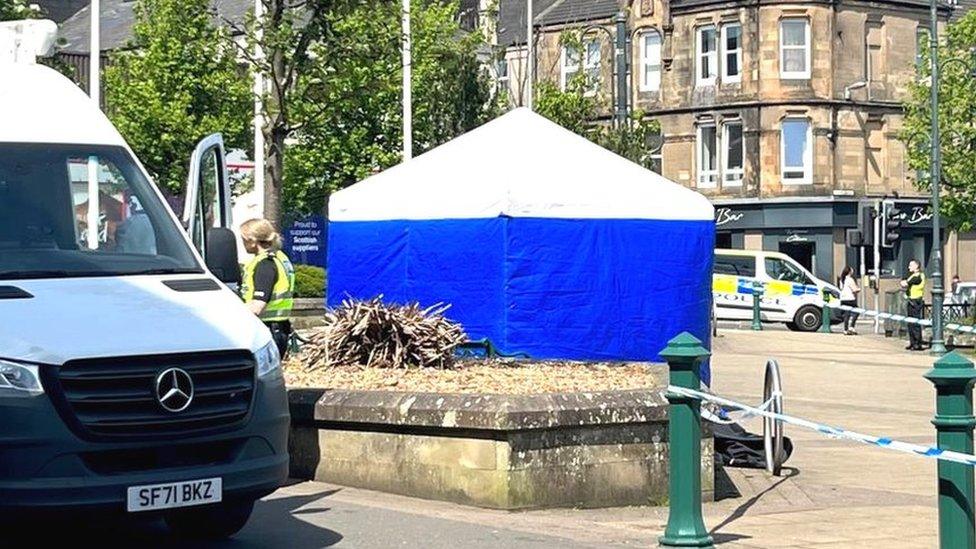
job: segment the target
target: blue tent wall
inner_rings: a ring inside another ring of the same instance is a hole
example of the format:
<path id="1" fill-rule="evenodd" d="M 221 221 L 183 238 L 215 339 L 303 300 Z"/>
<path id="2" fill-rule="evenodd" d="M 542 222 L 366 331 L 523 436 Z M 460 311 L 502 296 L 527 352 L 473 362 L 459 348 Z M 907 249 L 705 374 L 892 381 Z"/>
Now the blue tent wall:
<path id="1" fill-rule="evenodd" d="M 330 223 L 328 254 L 328 306 L 335 307 L 348 297 L 368 299 L 381 294 L 387 302 L 398 303 L 420 302 L 424 307 L 439 303 L 452 304 L 446 316 L 461 323 L 472 339 L 488 338 L 497 345 L 504 346 L 504 278 L 505 218 L 486 219 L 417 221 L 354 221 Z"/>
<path id="2" fill-rule="evenodd" d="M 513 218 L 509 225 L 506 298 L 508 303 L 507 344 L 509 349 L 524 351 L 535 357 L 586 360 L 630 360 L 657 361 L 668 340 L 685 330 L 708 342 L 711 295 L 711 269 L 714 250 L 714 223 L 710 221 L 682 221 L 591 219 L 584 220 Z"/>
<path id="3" fill-rule="evenodd" d="M 661 360 L 658 354 L 676 334 L 686 330 L 708 343 L 715 224 L 711 221 L 507 218 L 492 219 L 331 222 L 329 234 L 329 306 L 336 306 L 347 296 L 365 299 L 381 294 L 389 302 L 452 303 L 448 316 L 461 323 L 472 339 L 490 338 L 502 351 L 529 353 L 533 358 L 580 360 Z"/>

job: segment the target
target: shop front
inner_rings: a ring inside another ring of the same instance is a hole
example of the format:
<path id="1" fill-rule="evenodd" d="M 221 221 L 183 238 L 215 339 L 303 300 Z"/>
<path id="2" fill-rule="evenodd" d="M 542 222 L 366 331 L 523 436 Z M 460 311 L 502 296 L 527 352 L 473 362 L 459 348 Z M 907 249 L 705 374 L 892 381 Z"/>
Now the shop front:
<path id="1" fill-rule="evenodd" d="M 823 280 L 834 282 L 847 264 L 859 272 L 862 264 L 860 248 L 848 246 L 848 231 L 859 230 L 870 238 L 870 231 L 860 225 L 864 222 L 863 209 L 877 205 L 878 199 L 853 199 L 813 199 L 805 201 L 772 199 L 763 201 L 716 202 L 717 248 L 760 249 L 785 253 Z M 881 278 L 896 278 L 904 276 L 909 261 L 914 258 L 926 266 L 932 249 L 932 215 L 926 201 L 918 199 L 895 200 L 896 208 L 901 212 L 902 224 L 898 241 L 893 247 L 881 249 Z M 863 253 L 864 272 L 872 272 L 874 265 L 873 248 L 869 239 Z"/>
<path id="2" fill-rule="evenodd" d="M 834 264 L 844 262 L 845 234 L 847 229 L 858 228 L 858 201 L 821 200 L 804 202 L 769 200 L 732 203 L 716 203 L 717 248 L 761 249 L 781 252 L 791 257 L 821 279 L 827 281 L 833 281 L 843 266 Z"/>

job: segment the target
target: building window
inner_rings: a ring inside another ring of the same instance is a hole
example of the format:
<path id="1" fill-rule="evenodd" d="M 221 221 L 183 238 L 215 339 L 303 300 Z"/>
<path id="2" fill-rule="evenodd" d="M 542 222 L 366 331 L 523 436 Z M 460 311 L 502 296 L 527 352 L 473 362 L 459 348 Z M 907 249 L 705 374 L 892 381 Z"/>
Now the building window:
<path id="1" fill-rule="evenodd" d="M 718 71 L 718 58 L 716 28 L 712 25 L 708 26 L 699 27 L 696 32 L 697 56 L 696 84 L 699 86 L 705 86 L 714 85 Z"/>
<path id="2" fill-rule="evenodd" d="M 649 154 L 649 164 L 648 168 L 652 171 L 660 175 L 663 175 L 663 155 L 662 151 L 658 150 Z"/>
<path id="3" fill-rule="evenodd" d="M 699 188 L 711 188 L 715 187 L 718 181 L 719 172 L 718 167 L 718 153 L 717 132 L 715 122 L 707 122 L 699 125 L 697 133 L 697 164 L 698 172 L 697 183 Z"/>
<path id="4" fill-rule="evenodd" d="M 782 121 L 781 134 L 781 168 L 782 180 L 784 184 L 808 184 L 812 182 L 812 134 L 810 122 L 805 118 L 787 118 Z"/>
<path id="5" fill-rule="evenodd" d="M 496 71 L 497 79 L 496 77 L 497 93 L 507 93 L 509 90 L 510 77 L 509 79 L 508 60 L 504 58 L 498 60 L 496 66 Z"/>
<path id="6" fill-rule="evenodd" d="M 723 54 L 722 73 L 722 83 L 737 83 L 741 81 L 742 49 L 742 31 L 741 24 L 727 24 L 722 27 L 722 42 L 724 50 Z"/>
<path id="7" fill-rule="evenodd" d="M 640 85 L 640 90 L 647 92 L 656 92 L 660 90 L 661 56 L 661 35 L 656 31 L 649 31 L 642 34 L 640 42 L 641 46 L 640 55 L 641 76 Z"/>
<path id="8" fill-rule="evenodd" d="M 741 186 L 744 172 L 744 153 L 743 130 L 742 122 L 738 120 L 733 121 L 728 121 L 723 124 L 723 130 L 722 139 L 724 152 L 723 157 L 724 162 L 723 169 L 723 186 Z"/>
<path id="9" fill-rule="evenodd" d="M 599 42 L 595 40 L 585 40 L 582 44 L 582 53 L 580 48 L 573 46 L 563 46 L 562 53 L 561 88 L 564 92 L 581 69 L 585 79 L 584 86 L 587 93 L 591 94 L 597 91 L 600 81 L 600 70 L 601 52 Z M 585 58 L 581 56 L 585 51 Z"/>
<path id="10" fill-rule="evenodd" d="M 780 23 L 780 74 L 782 79 L 810 79 L 810 42 L 809 21 L 805 19 L 783 19 Z"/>

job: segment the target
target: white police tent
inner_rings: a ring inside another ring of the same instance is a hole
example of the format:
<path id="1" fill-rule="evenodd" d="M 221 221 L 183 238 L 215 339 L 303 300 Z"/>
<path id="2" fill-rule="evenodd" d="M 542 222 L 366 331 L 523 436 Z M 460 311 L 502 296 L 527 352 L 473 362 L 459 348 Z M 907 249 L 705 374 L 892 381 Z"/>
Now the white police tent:
<path id="1" fill-rule="evenodd" d="M 328 305 L 335 306 L 348 297 L 367 299 L 381 294 L 389 302 L 450 303 L 449 316 L 463 324 L 472 340 L 487 338 L 503 352 L 523 352 L 540 359 L 595 360 L 656 360 L 669 339 L 685 330 L 708 342 L 714 233 L 713 208 L 705 197 L 606 150 L 526 109 L 517 109 L 424 154 L 334 194 L 330 200 Z"/>

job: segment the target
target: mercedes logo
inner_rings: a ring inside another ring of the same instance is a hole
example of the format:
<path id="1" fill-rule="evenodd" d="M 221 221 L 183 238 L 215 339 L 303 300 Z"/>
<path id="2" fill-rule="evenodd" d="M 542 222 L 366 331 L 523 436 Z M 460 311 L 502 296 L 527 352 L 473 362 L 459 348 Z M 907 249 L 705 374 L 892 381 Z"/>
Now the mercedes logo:
<path id="1" fill-rule="evenodd" d="M 162 407 L 169 412 L 181 412 L 187 409 L 193 400 L 194 392 L 193 380 L 187 372 L 179 368 L 169 368 L 158 375 L 155 382 L 155 396 Z"/>

